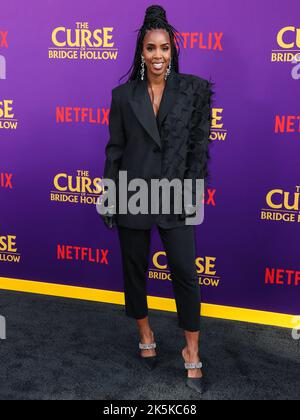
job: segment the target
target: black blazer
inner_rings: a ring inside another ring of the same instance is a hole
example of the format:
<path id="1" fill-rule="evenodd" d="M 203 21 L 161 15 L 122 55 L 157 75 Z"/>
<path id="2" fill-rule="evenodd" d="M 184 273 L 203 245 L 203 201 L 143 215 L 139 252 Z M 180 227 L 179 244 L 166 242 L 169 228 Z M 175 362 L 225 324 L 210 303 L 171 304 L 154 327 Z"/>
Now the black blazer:
<path id="1" fill-rule="evenodd" d="M 132 178 L 142 178 L 148 182 L 153 178 L 181 179 L 190 178 L 194 180 L 198 178 L 204 179 L 208 176 L 207 164 L 210 157 L 209 153 L 210 135 L 212 83 L 198 76 L 173 72 L 168 76 L 160 105 L 158 114 L 156 119 L 147 87 L 147 79 L 138 79 L 119 85 L 112 90 L 112 97 L 109 118 L 109 131 L 110 137 L 105 149 L 106 158 L 103 177 L 113 179 L 117 186 L 117 206 L 118 202 L 119 170 L 127 170 L 128 183 Z M 182 214 L 119 214 L 117 207 L 115 222 L 119 225 L 139 229 L 148 229 L 155 223 L 165 228 L 170 228 L 185 225 L 186 214 L 184 205 Z M 128 192 L 128 200 L 132 194 L 136 192 Z M 149 210 L 151 198 L 149 194 Z"/>

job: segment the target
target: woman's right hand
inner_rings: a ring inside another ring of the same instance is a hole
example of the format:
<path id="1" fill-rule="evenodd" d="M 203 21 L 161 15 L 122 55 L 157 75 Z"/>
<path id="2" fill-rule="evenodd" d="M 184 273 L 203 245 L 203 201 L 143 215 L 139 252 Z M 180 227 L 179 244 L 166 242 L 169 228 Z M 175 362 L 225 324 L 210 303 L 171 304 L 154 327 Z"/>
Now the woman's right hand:
<path id="1" fill-rule="evenodd" d="M 101 216 L 107 228 L 112 229 L 116 224 L 116 216 L 114 211 L 116 206 L 116 203 L 114 203 L 109 206 L 108 205 L 108 210 L 106 214 L 101 214 Z M 102 199 L 105 201 L 106 199 L 107 191 L 105 190 L 102 195 Z"/>
<path id="2" fill-rule="evenodd" d="M 103 215 L 102 218 L 107 228 L 112 229 L 116 224 L 116 220 L 115 215 Z"/>

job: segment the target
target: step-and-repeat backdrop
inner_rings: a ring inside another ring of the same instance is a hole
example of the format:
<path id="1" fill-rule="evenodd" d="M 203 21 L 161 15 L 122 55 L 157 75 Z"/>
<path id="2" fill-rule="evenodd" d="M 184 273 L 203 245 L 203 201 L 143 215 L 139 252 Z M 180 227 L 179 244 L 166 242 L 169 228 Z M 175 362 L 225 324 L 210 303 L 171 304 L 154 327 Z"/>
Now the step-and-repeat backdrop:
<path id="1" fill-rule="evenodd" d="M 0 285 L 17 279 L 111 291 L 123 292 L 122 267 L 117 231 L 106 228 L 96 210 L 96 202 L 99 197 L 97 183 L 103 174 L 112 88 L 116 86 L 132 64 L 137 32 L 142 24 L 146 7 L 153 3 L 147 1 L 57 0 L 19 2 L 12 0 L 1 5 L 0 27 Z M 300 133 L 299 99 L 300 73 L 300 8 L 298 0 L 273 0 L 242 2 L 235 0 L 204 2 L 193 0 L 177 4 L 170 0 L 159 3 L 166 9 L 169 21 L 183 37 L 180 58 L 180 72 L 195 74 L 214 81 L 214 102 L 212 112 L 210 179 L 205 192 L 205 222 L 197 227 L 197 267 L 203 302 L 220 306 L 245 308 L 291 315 L 299 314 L 300 266 L 299 261 L 300 209 L 300 171 L 299 167 Z M 153 231 L 148 277 L 148 290 L 150 296 L 173 298 L 172 283 L 165 253 L 156 227 Z"/>

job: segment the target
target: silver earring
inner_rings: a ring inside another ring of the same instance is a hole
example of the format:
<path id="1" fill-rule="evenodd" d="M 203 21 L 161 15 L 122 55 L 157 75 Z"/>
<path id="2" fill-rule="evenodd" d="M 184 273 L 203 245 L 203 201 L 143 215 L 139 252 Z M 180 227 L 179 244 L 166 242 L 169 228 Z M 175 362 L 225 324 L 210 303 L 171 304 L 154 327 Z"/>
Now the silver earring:
<path id="1" fill-rule="evenodd" d="M 142 54 L 141 56 L 141 68 L 140 72 L 141 76 L 141 80 L 144 80 L 145 66 L 145 60 Z"/>
<path id="2" fill-rule="evenodd" d="M 170 57 L 170 61 L 166 72 L 165 75 L 164 79 L 166 80 L 169 75 L 170 75 L 171 71 L 171 59 Z"/>

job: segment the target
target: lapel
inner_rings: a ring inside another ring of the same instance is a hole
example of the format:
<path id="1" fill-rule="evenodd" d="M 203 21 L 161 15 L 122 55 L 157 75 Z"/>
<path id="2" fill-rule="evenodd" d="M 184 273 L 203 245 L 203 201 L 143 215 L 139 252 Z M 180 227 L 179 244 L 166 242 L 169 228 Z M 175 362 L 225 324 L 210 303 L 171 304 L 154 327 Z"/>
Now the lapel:
<path id="1" fill-rule="evenodd" d="M 138 120 L 160 148 L 162 147 L 161 138 L 155 115 L 147 87 L 147 76 L 144 80 L 136 79 L 136 83 L 133 90 L 131 99 L 128 100 Z M 157 118 L 159 127 L 174 104 L 179 90 L 179 75 L 173 71 L 168 76 L 162 97 Z"/>

